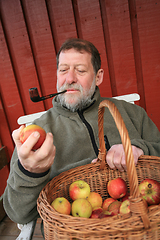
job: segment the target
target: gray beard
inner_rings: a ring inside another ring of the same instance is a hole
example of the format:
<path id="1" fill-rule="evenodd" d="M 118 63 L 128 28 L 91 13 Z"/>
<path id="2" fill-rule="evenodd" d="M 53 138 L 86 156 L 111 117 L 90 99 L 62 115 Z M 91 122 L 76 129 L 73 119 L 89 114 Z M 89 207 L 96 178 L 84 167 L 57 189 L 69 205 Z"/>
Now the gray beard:
<path id="1" fill-rule="evenodd" d="M 81 95 L 78 101 L 75 102 L 77 103 L 71 104 L 66 101 L 65 94 L 61 94 L 57 96 L 57 101 L 60 102 L 61 106 L 65 107 L 71 111 L 72 112 L 76 112 L 77 110 L 81 110 L 89 106 L 92 101 L 92 97 L 95 91 L 96 86 L 95 84 L 95 80 L 94 80 L 90 89 L 88 93 L 83 93 L 83 90 L 81 86 L 76 84 L 68 84 L 64 85 L 59 89 L 57 84 L 57 92 L 60 91 L 62 91 L 66 89 L 74 87 L 75 88 L 80 90 L 81 94 Z"/>

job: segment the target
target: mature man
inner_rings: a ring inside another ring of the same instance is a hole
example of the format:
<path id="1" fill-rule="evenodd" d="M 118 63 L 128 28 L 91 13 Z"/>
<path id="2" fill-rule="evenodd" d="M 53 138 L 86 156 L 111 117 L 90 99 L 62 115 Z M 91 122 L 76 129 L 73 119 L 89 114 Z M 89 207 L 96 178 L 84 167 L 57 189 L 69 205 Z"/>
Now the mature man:
<path id="1" fill-rule="evenodd" d="M 38 132 L 34 132 L 22 145 L 19 138 L 20 131 L 23 126 L 13 132 L 13 137 L 16 147 L 11 160 L 11 170 L 4 196 L 4 206 L 9 217 L 14 221 L 20 223 L 26 223 L 37 217 L 36 201 L 40 192 L 49 180 L 60 173 L 71 168 L 92 162 L 92 160 L 97 158 L 99 145 L 98 134 L 98 106 L 103 99 L 100 95 L 98 86 L 103 82 L 103 69 L 101 69 L 101 61 L 99 52 L 92 43 L 79 39 L 69 39 L 62 45 L 57 56 L 57 91 L 68 90 L 65 93 L 57 96 L 53 99 L 53 107 L 47 111 L 48 112 L 34 122 L 45 129 L 47 133 L 46 139 L 41 148 L 36 151 L 31 150 L 34 145 L 38 140 L 39 136 Z M 123 118 L 131 140 L 135 164 L 136 164 L 140 155 L 144 154 L 160 156 L 160 133 L 155 125 L 141 107 L 122 101 L 109 99 L 115 103 Z M 123 171 L 126 169 L 124 152 L 121 142 L 119 134 L 112 117 L 108 109 L 106 109 L 104 115 L 104 130 L 107 153 L 106 160 L 109 167 Z"/>

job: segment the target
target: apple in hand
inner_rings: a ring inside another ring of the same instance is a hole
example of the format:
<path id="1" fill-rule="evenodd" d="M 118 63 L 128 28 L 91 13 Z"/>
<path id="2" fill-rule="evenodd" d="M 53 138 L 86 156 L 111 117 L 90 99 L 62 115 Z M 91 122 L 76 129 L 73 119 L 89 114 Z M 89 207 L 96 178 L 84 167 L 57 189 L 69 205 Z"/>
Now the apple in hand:
<path id="1" fill-rule="evenodd" d="M 96 192 L 90 192 L 89 197 L 88 195 L 87 200 L 91 203 L 92 207 L 93 208 L 97 207 L 101 207 L 102 205 L 102 198 L 100 194 Z"/>
<path id="2" fill-rule="evenodd" d="M 125 199 L 127 200 L 124 200 L 121 204 L 119 211 L 121 214 L 125 214 L 130 212 L 130 203 L 129 199 Z"/>
<path id="3" fill-rule="evenodd" d="M 109 205 L 108 210 L 110 212 L 114 215 L 117 215 L 118 214 L 120 209 L 121 203 L 121 202 L 117 200 L 113 202 Z"/>
<path id="4" fill-rule="evenodd" d="M 74 182 L 69 186 L 69 194 L 71 198 L 73 201 L 79 198 L 87 198 L 89 196 L 90 192 L 90 187 L 88 183 L 82 180 L 78 180 Z"/>
<path id="5" fill-rule="evenodd" d="M 89 218 L 91 216 L 92 212 L 92 207 L 88 200 L 85 198 L 80 198 L 78 199 L 77 199 L 73 202 L 71 207 L 72 215 L 75 217 L 80 217 Z"/>
<path id="6" fill-rule="evenodd" d="M 127 192 L 127 185 L 125 181 L 120 177 L 113 179 L 108 182 L 107 185 L 107 189 L 109 194 L 112 198 L 117 199 L 121 198 L 125 196 Z"/>
<path id="7" fill-rule="evenodd" d="M 67 214 L 68 216 L 71 212 L 71 205 L 70 203 L 66 198 L 62 197 L 57 197 L 51 204 L 52 207 L 58 212 L 62 214 Z"/>
<path id="8" fill-rule="evenodd" d="M 103 210 L 108 210 L 109 205 L 113 202 L 116 201 L 116 200 L 112 198 L 108 198 L 104 200 L 102 206 Z"/>
<path id="9" fill-rule="evenodd" d="M 142 181 L 139 185 L 139 189 L 140 193 L 143 198 L 144 199 L 145 199 L 149 206 L 150 205 L 156 205 L 160 203 L 160 183 L 158 181 L 151 179 L 146 179 Z"/>
<path id="10" fill-rule="evenodd" d="M 20 133 L 20 140 L 22 144 L 26 141 L 26 140 L 32 133 L 36 131 L 37 132 L 39 132 L 40 136 L 37 142 L 32 149 L 33 150 L 38 150 L 36 149 L 40 148 L 44 141 L 46 137 L 46 133 L 44 129 L 41 127 L 37 125 L 34 124 L 30 124 L 32 125 L 29 125 L 22 129 Z"/>
<path id="11" fill-rule="evenodd" d="M 103 211 L 104 210 L 100 207 L 95 207 L 97 208 L 93 208 L 92 213 L 90 217 L 91 218 L 97 218 L 95 219 L 99 218 L 100 215 Z"/>

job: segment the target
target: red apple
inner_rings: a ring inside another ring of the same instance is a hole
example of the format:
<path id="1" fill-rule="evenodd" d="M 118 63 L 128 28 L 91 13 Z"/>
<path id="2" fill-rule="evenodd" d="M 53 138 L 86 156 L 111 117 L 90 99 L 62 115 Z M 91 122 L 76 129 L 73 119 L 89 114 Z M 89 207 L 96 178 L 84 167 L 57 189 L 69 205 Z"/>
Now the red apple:
<path id="1" fill-rule="evenodd" d="M 130 193 L 128 191 L 125 196 L 121 198 L 121 200 L 122 202 L 128 199 L 129 199 Z"/>
<path id="2" fill-rule="evenodd" d="M 127 191 L 127 185 L 125 181 L 120 177 L 119 177 L 117 178 L 116 178 L 112 180 L 109 181 L 107 185 L 107 189 L 109 194 L 112 198 L 117 199 L 121 198 L 126 195 Z"/>
<path id="3" fill-rule="evenodd" d="M 58 212 L 62 214 L 67 214 L 68 216 L 71 212 L 71 205 L 70 203 L 66 198 L 62 197 L 57 197 L 51 204 L 52 207 Z"/>
<path id="4" fill-rule="evenodd" d="M 127 200 L 124 200 L 121 204 L 119 211 L 121 214 L 125 214 L 130 212 L 130 203 L 129 199 L 125 199 Z"/>
<path id="5" fill-rule="evenodd" d="M 114 199 L 112 198 L 109 198 L 105 199 L 102 205 L 103 210 L 108 210 L 109 205 L 113 202 L 117 200 Z"/>
<path id="6" fill-rule="evenodd" d="M 99 218 L 99 216 L 103 211 L 104 210 L 100 207 L 97 207 L 92 210 L 92 214 L 91 214 L 90 218 L 97 218 L 95 219 Z"/>
<path id="7" fill-rule="evenodd" d="M 92 212 L 92 207 L 88 200 L 84 198 L 78 198 L 80 199 L 76 199 L 72 204 L 72 215 L 75 217 L 82 217 L 89 218 L 91 216 Z"/>
<path id="8" fill-rule="evenodd" d="M 88 195 L 87 200 L 91 203 L 92 207 L 93 208 L 97 207 L 101 207 L 102 205 L 102 198 L 100 194 L 96 192 L 90 192 L 89 197 Z"/>
<path id="9" fill-rule="evenodd" d="M 89 196 L 90 192 L 90 187 L 88 183 L 82 180 L 78 180 L 74 182 L 69 186 L 69 194 L 72 200 L 75 200 L 79 198 L 87 198 Z"/>
<path id="10" fill-rule="evenodd" d="M 146 179 L 142 181 L 139 185 L 139 189 L 140 193 L 143 198 L 144 199 L 145 199 L 149 206 L 150 205 L 155 205 L 160 203 L 160 183 L 158 181 L 151 179 Z"/>
<path id="11" fill-rule="evenodd" d="M 33 150 L 38 150 L 36 149 L 40 148 L 44 141 L 46 137 L 46 133 L 44 129 L 41 127 L 37 125 L 32 124 L 30 125 L 29 125 L 22 129 L 22 131 L 20 133 L 20 140 L 22 144 L 26 141 L 26 140 L 32 133 L 36 131 L 37 132 L 39 132 L 40 136 L 36 144 L 34 145 Z"/>
<path id="12" fill-rule="evenodd" d="M 98 218 L 102 219 L 103 218 L 110 217 L 116 215 L 112 212 L 106 211 L 104 211 L 101 213 L 100 214 Z"/>
<path id="13" fill-rule="evenodd" d="M 120 205 L 121 207 L 121 202 L 117 200 L 113 202 L 109 205 L 108 210 L 110 213 L 111 211 L 113 215 L 117 215 L 119 213 Z"/>

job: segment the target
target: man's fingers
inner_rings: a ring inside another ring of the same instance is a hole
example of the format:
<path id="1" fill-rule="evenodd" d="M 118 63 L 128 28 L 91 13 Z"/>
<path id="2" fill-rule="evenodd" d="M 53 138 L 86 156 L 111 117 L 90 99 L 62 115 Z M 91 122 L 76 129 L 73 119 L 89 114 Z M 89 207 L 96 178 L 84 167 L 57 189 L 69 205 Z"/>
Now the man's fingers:
<path id="1" fill-rule="evenodd" d="M 113 145 L 109 150 L 107 154 L 106 159 L 107 162 L 110 167 L 110 168 L 115 169 L 117 169 L 122 172 L 123 170 L 124 172 L 124 165 L 122 164 L 125 164 L 125 158 L 123 149 L 121 145 Z"/>
<path id="2" fill-rule="evenodd" d="M 98 159 L 98 158 L 94 159 L 93 159 L 91 163 L 96 163 Z"/>
<path id="3" fill-rule="evenodd" d="M 139 156 L 144 155 L 144 154 L 143 150 L 137 147 L 133 146 L 132 145 L 132 149 L 134 158 L 135 166 L 137 164 Z"/>
<path id="4" fill-rule="evenodd" d="M 109 150 L 106 156 L 106 160 L 108 165 L 109 165 L 110 168 L 115 169 L 115 166 L 113 161 L 114 159 L 114 151 L 110 150 L 112 151 Z"/>
<path id="5" fill-rule="evenodd" d="M 124 171 L 125 170 L 126 172 L 127 169 L 126 164 L 125 153 L 123 152 L 121 159 L 121 165 Z"/>
<path id="6" fill-rule="evenodd" d="M 24 129 L 24 127 L 26 126 L 22 125 L 20 127 L 12 132 L 12 137 L 14 141 L 17 148 L 18 150 L 19 148 L 22 144 L 20 140 L 20 131 L 21 133 L 22 129 Z"/>
<path id="7" fill-rule="evenodd" d="M 52 153 L 54 154 L 55 150 L 55 146 L 53 144 L 53 137 L 52 133 L 47 133 L 46 136 L 46 138 L 41 147 L 41 148 L 37 150 L 36 155 L 43 159 L 44 158 L 45 158 Z"/>
<path id="8" fill-rule="evenodd" d="M 38 171 L 42 172 L 47 170 L 50 168 L 54 161 L 56 150 L 56 149 L 53 143 L 53 137 L 52 133 L 47 133 L 46 138 L 44 142 L 40 148 L 35 152 L 34 151 L 34 156 L 38 163 L 34 167 L 35 170 L 36 168 L 36 172 Z M 43 171 L 42 170 L 43 168 Z"/>
<path id="9" fill-rule="evenodd" d="M 20 150 L 19 148 L 19 153 L 20 157 L 25 158 L 28 156 L 33 147 L 37 142 L 40 136 L 39 132 L 37 131 L 36 131 L 32 133 L 21 146 Z"/>
<path id="10" fill-rule="evenodd" d="M 118 145 L 113 145 L 109 150 L 107 154 L 106 159 L 107 162 L 110 167 L 110 168 L 114 169 L 116 168 L 120 171 L 122 171 L 127 170 L 126 163 L 126 159 L 124 151 L 123 146 L 122 144 L 116 144 Z M 144 154 L 143 150 L 135 146 L 132 146 L 133 153 L 135 165 L 137 164 L 139 156 Z"/>
<path id="11" fill-rule="evenodd" d="M 112 162 L 114 166 L 114 168 L 115 168 L 122 172 L 123 170 L 124 172 L 124 169 L 122 165 L 123 152 L 121 151 L 114 151 L 113 159 Z"/>

